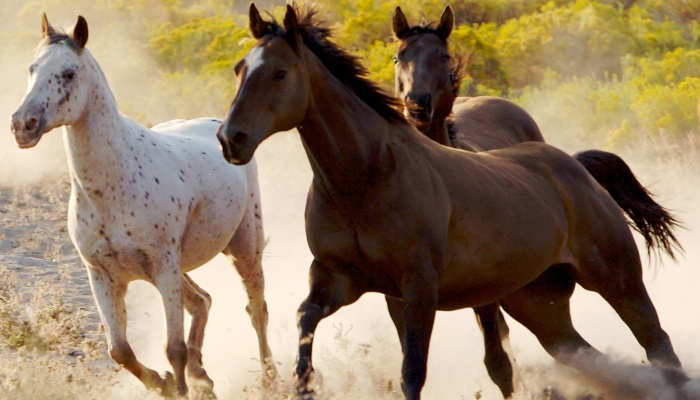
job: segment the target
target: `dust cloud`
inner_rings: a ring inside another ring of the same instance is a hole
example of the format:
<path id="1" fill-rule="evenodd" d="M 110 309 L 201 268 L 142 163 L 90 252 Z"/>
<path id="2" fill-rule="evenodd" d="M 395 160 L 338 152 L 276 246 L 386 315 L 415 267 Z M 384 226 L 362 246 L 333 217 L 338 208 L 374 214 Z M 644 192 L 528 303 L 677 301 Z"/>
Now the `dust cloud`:
<path id="1" fill-rule="evenodd" d="M 296 352 L 296 309 L 308 291 L 307 271 L 311 260 L 304 233 L 303 210 L 311 173 L 297 133 L 278 134 L 261 145 L 256 156 L 259 166 L 265 228 L 269 241 L 263 260 L 270 317 L 269 330 L 272 352 L 280 373 L 279 393 L 291 393 L 291 380 Z M 624 324 L 599 296 L 577 288 L 571 305 L 575 325 L 587 340 L 611 357 L 604 360 L 590 360 L 590 368 L 585 375 L 554 363 L 528 331 L 509 318 L 518 390 L 517 399 L 546 398 L 549 388 L 571 398 L 591 393 L 603 393 L 606 399 L 629 398 L 631 392 L 638 398 L 666 399 L 669 394 L 657 373 L 643 365 L 644 353 Z M 664 152 L 673 156 L 662 159 L 646 148 L 622 153 L 642 182 L 650 186 L 660 202 L 674 210 L 685 226 L 679 237 L 687 252 L 675 263 L 667 259 L 645 266 L 646 283 L 659 314 L 687 371 L 694 377 L 700 376 L 700 315 L 695 308 L 700 302 L 700 231 L 700 193 L 696 172 L 700 166 L 700 153 Z M 400 399 L 401 349 L 381 296 L 369 294 L 323 321 L 316 332 L 314 360 L 323 399 Z M 260 372 L 255 334 L 245 311 L 246 297 L 235 269 L 222 257 L 217 257 L 191 275 L 214 298 L 203 351 L 204 365 L 215 382 L 215 390 L 220 398 L 263 398 L 258 384 Z M 39 32 L 39 13 L 29 9 L 26 24 L 36 28 L 3 48 L 0 63 L 0 113 L 7 123 L 0 126 L 0 184 L 9 185 L 33 183 L 66 175 L 65 159 L 58 129 L 46 135 L 35 149 L 19 151 L 9 133 L 9 117 L 24 95 L 26 72 Z M 432 338 L 427 382 L 423 393 L 425 399 L 500 399 L 500 394 L 486 374 L 483 364 L 483 343 L 471 310 L 438 313 Z M 89 48 L 103 68 L 119 102 L 130 110 L 148 110 L 147 119 L 153 122 L 179 117 L 139 94 L 150 74 L 148 53 L 127 37 L 121 42 L 111 41 L 107 32 L 116 32 L 120 21 L 96 22 L 87 15 L 92 28 Z M 160 371 L 170 368 L 164 356 L 165 332 L 161 301 L 151 286 L 137 281 L 131 285 L 127 298 L 129 325 L 128 334 L 141 361 Z M 122 370 L 119 383 L 107 396 L 122 399 L 133 393 L 141 393 L 138 381 Z M 49 9 L 49 19 L 56 12 L 55 24 L 71 27 L 76 15 Z M 700 384 L 696 380 L 687 385 L 692 397 L 700 397 Z M 193 104 L 193 109 L 212 116 L 212 111 Z M 20 6 L 10 7 L 5 16 L 14 15 Z M 556 141 L 567 151 L 580 150 L 566 147 L 565 140 Z M 618 388 L 620 381 L 631 387 Z"/>

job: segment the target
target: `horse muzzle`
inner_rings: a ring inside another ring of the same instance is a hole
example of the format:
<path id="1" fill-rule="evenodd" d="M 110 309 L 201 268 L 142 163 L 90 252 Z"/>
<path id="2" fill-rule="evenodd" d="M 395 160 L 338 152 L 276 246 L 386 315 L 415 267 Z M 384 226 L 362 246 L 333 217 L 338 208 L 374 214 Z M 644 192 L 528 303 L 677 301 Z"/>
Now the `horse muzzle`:
<path id="1" fill-rule="evenodd" d="M 430 92 L 422 95 L 414 95 L 410 94 L 406 96 L 405 103 L 407 113 L 409 118 L 422 123 L 429 123 L 432 117 L 432 105 Z"/>
<path id="2" fill-rule="evenodd" d="M 222 149 L 223 155 L 227 162 L 237 165 L 242 165 L 248 163 L 252 157 L 251 152 L 246 149 L 246 145 L 249 141 L 249 135 L 242 131 L 235 131 L 234 135 L 229 135 L 228 131 L 223 127 L 226 125 L 221 125 L 216 135 Z"/>
<path id="3" fill-rule="evenodd" d="M 38 117 L 29 115 L 23 115 L 17 112 L 11 116 L 12 118 L 10 127 L 17 143 L 20 148 L 29 148 L 33 147 L 38 143 L 42 136 L 47 122 L 43 116 Z"/>

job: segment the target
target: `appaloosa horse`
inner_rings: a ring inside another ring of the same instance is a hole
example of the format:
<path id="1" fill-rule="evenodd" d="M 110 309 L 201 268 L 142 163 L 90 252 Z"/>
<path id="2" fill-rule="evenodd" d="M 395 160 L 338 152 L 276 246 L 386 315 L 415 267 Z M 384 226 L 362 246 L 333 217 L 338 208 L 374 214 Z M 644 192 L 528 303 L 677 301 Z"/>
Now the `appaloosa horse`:
<path id="1" fill-rule="evenodd" d="M 298 18 L 296 10 L 288 5 L 283 26 L 262 19 L 254 5 L 250 5 L 250 31 L 259 42 L 235 68 L 240 83 L 226 120 L 217 134 L 227 160 L 235 164 L 247 164 L 259 144 L 270 135 L 298 127 L 314 174 L 306 209 L 307 238 L 314 258 L 310 270 L 310 293 L 299 309 L 298 393 L 303 396 L 313 395 L 308 386 L 314 333 L 319 321 L 371 290 L 401 299 L 403 308 L 389 308 L 400 333 L 403 351 L 402 388 L 407 399 L 418 399 L 426 377 L 428 345 L 436 311 L 472 307 L 500 300 L 507 311 L 532 330 L 549 352 L 562 361 L 580 367 L 574 353 L 600 354 L 581 338 L 571 324 L 568 299 L 576 282 L 602 295 L 634 333 L 653 364 L 662 371 L 669 382 L 679 386 L 688 380 L 643 285 L 641 259 L 626 221 L 619 207 L 574 158 L 544 143 L 529 142 L 480 154 L 443 147 L 414 129 L 397 109 L 397 100 L 385 94 L 365 78 L 366 71 L 359 61 L 328 40 L 329 31 L 313 21 L 313 11 Z M 551 291 L 531 292 L 528 286 L 546 271 L 545 279 L 561 274 L 572 279 L 551 279 Z"/>
<path id="2" fill-rule="evenodd" d="M 43 15 L 42 23 L 43 40 L 31 65 L 28 92 L 12 118 L 12 130 L 20 148 L 34 147 L 45 132 L 64 125 L 64 140 L 71 182 L 68 221 L 68 232 L 86 267 L 95 300 L 105 327 L 110 356 L 149 387 L 170 396 L 176 388 L 180 396 L 186 394 L 185 366 L 190 376 L 210 389 L 213 383 L 202 367 L 201 350 L 211 297 L 185 274 L 222 252 L 231 257 L 248 293 L 248 311 L 259 340 L 259 352 L 266 382 L 275 375 L 266 335 L 268 315 L 264 295 L 264 282 L 261 259 L 264 242 L 256 164 L 252 161 L 244 166 L 232 166 L 220 158 L 215 133 L 221 121 L 203 118 L 187 121 L 172 121 L 148 129 L 121 115 L 102 70 L 85 46 L 88 38 L 88 23 L 80 16 L 70 35 L 57 32 Z M 129 281 L 140 279 L 153 283 L 162 296 L 168 332 L 166 355 L 174 370 L 175 382 L 169 372 L 164 378 L 138 361 L 127 341 L 124 297 Z M 183 305 L 193 317 L 187 346 L 184 341 Z"/>
<path id="3" fill-rule="evenodd" d="M 430 138 L 442 144 L 472 151 L 490 150 L 528 141 L 544 141 L 537 124 L 525 110 L 505 99 L 491 96 L 457 97 L 463 70 L 461 60 L 450 55 L 447 42 L 454 25 L 454 15 L 451 8 L 447 5 L 437 25 L 431 23 L 411 27 L 400 7 L 396 8 L 393 17 L 393 31 L 400 44 L 397 54 L 394 58 L 395 68 L 395 91 L 401 100 L 405 115 L 413 125 Z M 673 258 L 672 245 L 678 245 L 672 230 L 678 223 L 666 210 L 655 202 L 647 191 L 636 179 L 624 161 L 615 154 L 596 150 L 588 150 L 573 155 L 609 193 L 634 222 L 633 227 L 645 236 L 648 249 L 662 248 Z M 485 342 L 484 361 L 490 376 L 507 399 L 513 393 L 512 365 L 501 343 L 508 338 L 508 328 L 496 304 L 474 308 Z M 542 278 L 542 291 L 548 290 L 548 279 Z M 635 210 L 644 208 L 649 211 L 641 214 Z M 396 302 L 395 298 L 387 297 L 387 303 Z"/>

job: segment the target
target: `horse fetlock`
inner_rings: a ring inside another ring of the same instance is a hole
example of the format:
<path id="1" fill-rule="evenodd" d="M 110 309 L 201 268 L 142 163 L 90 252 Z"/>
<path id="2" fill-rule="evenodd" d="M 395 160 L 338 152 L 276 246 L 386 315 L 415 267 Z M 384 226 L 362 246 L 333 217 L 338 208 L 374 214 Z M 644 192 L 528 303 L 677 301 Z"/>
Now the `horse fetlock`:
<path id="1" fill-rule="evenodd" d="M 117 363 L 123 367 L 130 369 L 136 363 L 136 359 L 135 355 L 132 349 L 127 345 L 122 346 L 114 346 L 109 349 L 109 353 L 111 358 Z"/>
<path id="2" fill-rule="evenodd" d="M 184 341 L 180 341 L 175 343 L 169 343 L 166 348 L 166 354 L 169 361 L 175 368 L 183 367 L 187 364 L 188 356 L 188 351 Z"/>

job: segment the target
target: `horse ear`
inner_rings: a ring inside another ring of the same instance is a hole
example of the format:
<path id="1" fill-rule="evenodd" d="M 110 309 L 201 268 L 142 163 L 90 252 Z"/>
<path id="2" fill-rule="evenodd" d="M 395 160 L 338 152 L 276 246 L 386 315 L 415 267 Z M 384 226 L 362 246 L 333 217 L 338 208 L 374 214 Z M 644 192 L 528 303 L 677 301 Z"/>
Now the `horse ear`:
<path id="1" fill-rule="evenodd" d="M 397 6 L 394 13 L 393 18 L 393 30 L 395 35 L 398 39 L 402 39 L 406 37 L 408 32 L 410 28 L 406 17 L 399 6 Z"/>
<path id="2" fill-rule="evenodd" d="M 44 12 L 42 15 L 42 38 L 46 38 L 51 36 L 55 34 L 56 32 L 55 30 L 51 25 L 48 20 L 46 13 Z"/>
<path id="3" fill-rule="evenodd" d="M 294 9 L 291 5 L 287 4 L 286 13 L 284 19 L 284 26 L 286 33 L 286 38 L 291 47 L 296 51 L 298 48 L 299 38 L 299 34 L 297 17 L 296 13 Z"/>
<path id="4" fill-rule="evenodd" d="M 440 22 L 436 30 L 439 37 L 441 37 L 444 41 L 448 38 L 453 29 L 454 25 L 454 20 L 455 20 L 453 12 L 450 6 L 447 6 L 444 11 L 441 17 Z"/>
<path id="5" fill-rule="evenodd" d="M 82 16 L 79 15 L 76 23 L 74 27 L 71 35 L 73 39 L 80 48 L 84 48 L 87 42 L 88 38 L 88 25 L 86 19 Z"/>
<path id="6" fill-rule="evenodd" d="M 252 35 L 255 39 L 259 39 L 263 37 L 267 32 L 267 23 L 263 20 L 254 3 L 251 3 L 249 9 L 249 28 Z"/>

